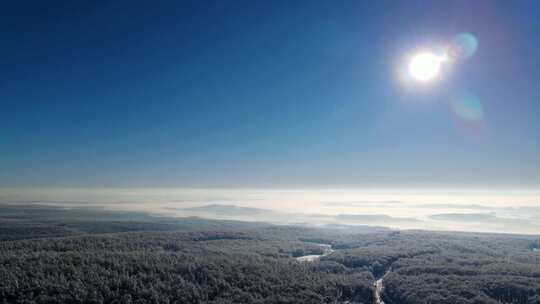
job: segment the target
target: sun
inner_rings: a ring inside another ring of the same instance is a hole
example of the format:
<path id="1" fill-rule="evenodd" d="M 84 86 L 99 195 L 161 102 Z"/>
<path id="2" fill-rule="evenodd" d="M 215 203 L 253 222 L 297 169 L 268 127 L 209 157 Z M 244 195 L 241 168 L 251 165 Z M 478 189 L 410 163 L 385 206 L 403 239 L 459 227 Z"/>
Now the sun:
<path id="1" fill-rule="evenodd" d="M 438 56 L 429 52 L 425 52 L 414 55 L 411 59 L 409 63 L 409 74 L 415 79 L 422 82 L 427 82 L 432 80 L 436 78 L 440 73 L 441 68 L 441 64 L 444 60 L 444 57 Z"/>

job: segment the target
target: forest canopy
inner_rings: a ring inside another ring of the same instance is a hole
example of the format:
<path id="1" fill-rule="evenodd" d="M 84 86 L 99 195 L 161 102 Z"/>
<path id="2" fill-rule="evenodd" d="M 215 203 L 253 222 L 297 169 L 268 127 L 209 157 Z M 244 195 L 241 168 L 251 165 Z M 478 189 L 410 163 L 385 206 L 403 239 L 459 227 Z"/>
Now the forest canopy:
<path id="1" fill-rule="evenodd" d="M 540 303 L 540 254 L 537 250 L 540 238 L 532 236 L 385 230 L 364 228 L 363 233 L 351 230 L 294 226 L 278 226 L 261 223 L 218 221 L 195 218 L 158 218 L 142 213 L 121 213 L 80 209 L 62 209 L 50 207 L 5 205 L 0 207 L 0 301 L 7 303 L 375 303 L 373 282 L 382 278 L 384 285 L 382 296 L 386 303 Z M 295 258 L 308 255 L 320 256 L 312 262 L 300 262 Z M 325 248 L 333 249 L 325 254 Z"/>

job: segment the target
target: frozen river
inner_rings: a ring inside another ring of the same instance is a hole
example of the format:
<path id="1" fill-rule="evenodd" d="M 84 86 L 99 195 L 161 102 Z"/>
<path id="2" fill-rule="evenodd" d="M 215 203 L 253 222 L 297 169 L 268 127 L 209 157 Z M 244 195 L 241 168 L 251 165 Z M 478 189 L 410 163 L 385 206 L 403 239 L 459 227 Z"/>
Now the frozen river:
<path id="1" fill-rule="evenodd" d="M 308 255 L 297 257 L 296 260 L 300 262 L 313 262 L 319 259 L 324 256 L 325 256 L 330 254 L 335 251 L 332 249 L 331 245 L 325 244 L 316 244 L 319 246 L 323 249 L 323 253 L 319 255 Z"/>

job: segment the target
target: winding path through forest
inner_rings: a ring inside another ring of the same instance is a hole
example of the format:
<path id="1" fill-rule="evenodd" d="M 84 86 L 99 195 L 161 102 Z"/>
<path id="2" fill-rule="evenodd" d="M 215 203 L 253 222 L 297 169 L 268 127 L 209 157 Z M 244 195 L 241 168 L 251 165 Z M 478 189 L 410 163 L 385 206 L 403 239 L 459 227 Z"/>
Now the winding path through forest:
<path id="1" fill-rule="evenodd" d="M 384 304 L 384 302 L 382 298 L 382 294 L 384 289 L 383 280 L 391 271 L 391 269 L 388 269 L 384 275 L 379 279 L 374 282 L 374 303 L 379 304 Z"/>
<path id="2" fill-rule="evenodd" d="M 391 272 L 391 268 L 389 268 L 382 277 L 378 279 L 373 283 L 374 289 L 373 291 L 374 301 L 375 304 L 385 304 L 382 298 L 382 294 L 384 289 L 383 279 Z M 330 254 L 334 251 L 331 245 L 327 244 L 316 244 L 323 248 L 323 253 L 319 255 L 308 255 L 297 257 L 296 260 L 300 262 L 313 262 L 318 260 L 322 257 Z"/>

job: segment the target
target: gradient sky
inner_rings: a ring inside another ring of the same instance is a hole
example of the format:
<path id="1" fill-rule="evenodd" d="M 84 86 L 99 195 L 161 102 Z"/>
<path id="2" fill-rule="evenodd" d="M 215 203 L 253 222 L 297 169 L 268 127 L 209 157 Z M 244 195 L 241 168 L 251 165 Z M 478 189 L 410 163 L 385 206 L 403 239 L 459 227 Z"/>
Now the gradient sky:
<path id="1" fill-rule="evenodd" d="M 446 187 L 540 187 L 540 1 L 380 1 L 273 1 L 24 1 L 3 4 L 0 13 L 0 186 L 195 186 L 274 187 L 317 186 Z M 412 51 L 445 43 L 461 32 L 471 32 L 479 41 L 479 49 L 472 58 L 455 63 L 439 80 L 427 86 L 405 85 L 398 75 Z M 482 116 L 470 122 L 453 112 L 452 101 L 465 93 L 476 96 L 484 111 Z"/>

